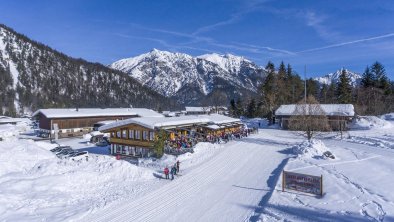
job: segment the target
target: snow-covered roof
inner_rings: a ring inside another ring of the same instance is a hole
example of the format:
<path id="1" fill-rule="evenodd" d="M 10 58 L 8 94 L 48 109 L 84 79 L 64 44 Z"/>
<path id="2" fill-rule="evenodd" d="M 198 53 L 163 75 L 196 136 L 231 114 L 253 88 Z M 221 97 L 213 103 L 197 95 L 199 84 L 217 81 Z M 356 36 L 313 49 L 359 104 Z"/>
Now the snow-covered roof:
<path id="1" fill-rule="evenodd" d="M 164 116 L 150 109 L 142 108 L 107 108 L 103 109 L 99 108 L 81 108 L 77 109 L 73 108 L 74 109 L 40 109 L 33 113 L 33 117 L 41 113 L 48 118 L 58 118 L 81 117 L 85 117 L 108 116 L 132 116 L 134 115 L 142 117 L 161 117 Z"/>
<path id="2" fill-rule="evenodd" d="M 320 104 L 321 107 L 328 117 L 329 116 L 354 116 L 355 114 L 354 110 L 354 106 L 351 104 Z M 288 105 L 282 105 L 276 110 L 275 115 L 278 116 L 288 116 L 295 115 L 296 104 L 292 104 Z"/>
<path id="3" fill-rule="evenodd" d="M 173 126 L 180 126 L 194 124 L 212 124 L 210 125 L 218 124 L 235 123 L 239 123 L 241 120 L 237 119 L 217 114 L 207 115 L 183 116 L 167 118 L 165 117 L 150 117 L 132 118 L 115 122 L 107 125 L 105 125 L 99 128 L 100 131 L 105 131 L 109 129 L 120 127 L 132 124 L 143 126 L 150 129 Z"/>
<path id="4" fill-rule="evenodd" d="M 185 107 L 187 113 L 188 112 L 209 112 L 210 110 L 210 108 L 208 107 Z"/>
<path id="5" fill-rule="evenodd" d="M 97 122 L 97 124 L 101 124 L 104 125 L 112 123 L 116 121 L 117 120 L 104 120 L 106 121 L 101 121 Z"/>

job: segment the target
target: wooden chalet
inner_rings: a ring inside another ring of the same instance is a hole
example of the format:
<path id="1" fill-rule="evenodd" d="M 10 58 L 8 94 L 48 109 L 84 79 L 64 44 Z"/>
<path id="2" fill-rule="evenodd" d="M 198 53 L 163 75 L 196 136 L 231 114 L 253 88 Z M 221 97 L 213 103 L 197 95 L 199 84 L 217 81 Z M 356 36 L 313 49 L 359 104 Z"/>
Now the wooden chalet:
<path id="1" fill-rule="evenodd" d="M 153 147 L 159 131 L 164 130 L 168 137 L 169 142 L 174 141 L 178 137 L 188 138 L 198 142 L 198 138 L 202 138 L 213 133 L 218 134 L 223 132 L 238 129 L 243 126 L 239 119 L 236 119 L 220 115 L 214 114 L 212 115 L 189 116 L 171 117 L 150 117 L 134 118 L 116 122 L 100 127 L 99 130 L 104 133 L 110 133 L 111 150 L 111 154 L 116 155 L 120 155 L 136 157 L 144 157 L 153 156 L 155 153 Z"/>
<path id="2" fill-rule="evenodd" d="M 126 119 L 140 117 L 161 117 L 162 115 L 152 110 L 143 108 L 108 108 L 104 109 L 96 108 L 84 108 L 80 109 L 39 109 L 33 114 L 33 118 L 39 123 L 39 128 L 41 132 L 48 133 L 53 139 L 56 132 L 59 138 L 68 137 L 81 136 L 94 130 L 93 129 L 95 124 L 104 121 L 113 120 L 113 121 Z"/>
<path id="3" fill-rule="evenodd" d="M 345 129 L 348 127 L 348 123 L 351 122 L 355 115 L 354 108 L 353 104 L 320 104 L 321 107 L 328 119 L 328 122 L 332 130 L 336 131 L 337 130 Z M 291 104 L 289 105 L 282 105 L 276 110 L 275 115 L 275 120 L 279 125 L 283 129 L 289 129 L 289 121 L 292 116 L 297 115 L 295 112 L 296 108 L 296 104 Z"/>

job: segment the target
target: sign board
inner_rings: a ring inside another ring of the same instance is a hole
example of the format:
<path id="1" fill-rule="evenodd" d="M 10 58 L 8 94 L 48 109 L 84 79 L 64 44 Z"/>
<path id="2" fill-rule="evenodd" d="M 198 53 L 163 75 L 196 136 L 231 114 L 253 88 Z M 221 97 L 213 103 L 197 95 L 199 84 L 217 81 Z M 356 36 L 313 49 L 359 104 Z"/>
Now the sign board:
<path id="1" fill-rule="evenodd" d="M 322 196 L 323 192 L 323 177 L 321 176 L 316 176 L 291 172 L 285 171 L 283 171 L 282 178 L 282 191 L 284 191 L 284 189 L 293 190 L 302 192 L 314 194 Z"/>

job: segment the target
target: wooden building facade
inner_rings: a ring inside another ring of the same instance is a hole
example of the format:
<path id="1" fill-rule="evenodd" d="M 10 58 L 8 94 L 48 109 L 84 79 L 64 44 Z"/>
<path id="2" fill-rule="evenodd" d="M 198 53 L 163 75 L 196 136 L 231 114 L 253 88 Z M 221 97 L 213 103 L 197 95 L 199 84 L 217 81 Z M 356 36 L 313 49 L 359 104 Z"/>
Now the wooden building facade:
<path id="1" fill-rule="evenodd" d="M 320 105 L 326 116 L 331 130 L 336 131 L 342 131 L 347 129 L 349 124 L 353 119 L 355 114 L 353 104 L 320 104 Z M 275 120 L 279 125 L 282 129 L 289 129 L 289 122 L 291 117 L 295 115 L 300 115 L 296 113 L 295 114 L 296 104 L 290 105 L 283 105 L 278 108 L 275 113 Z"/>
<path id="2" fill-rule="evenodd" d="M 158 134 L 162 130 L 166 133 L 168 140 L 166 145 L 188 141 L 192 141 L 192 146 L 208 135 L 213 134 L 220 134 L 223 132 L 229 132 L 241 127 L 242 125 L 239 120 L 228 117 L 220 117 L 220 120 L 215 122 L 219 115 L 214 115 L 210 116 L 207 115 L 203 116 L 183 116 L 179 117 L 137 118 L 129 119 L 112 123 L 99 128 L 100 131 L 104 133 L 110 133 L 111 150 L 111 154 L 135 157 L 147 157 L 155 155 L 154 145 Z M 188 145 L 186 148 L 191 148 Z"/>
<path id="3" fill-rule="evenodd" d="M 144 116 L 153 116 L 158 117 L 162 115 L 152 110 L 132 108 L 112 108 L 110 109 L 40 109 L 33 114 L 33 118 L 38 122 L 40 131 L 47 133 L 53 138 L 55 133 L 57 133 L 59 138 L 81 136 L 92 131 L 95 124 L 99 122 L 111 120 L 116 121 Z"/>

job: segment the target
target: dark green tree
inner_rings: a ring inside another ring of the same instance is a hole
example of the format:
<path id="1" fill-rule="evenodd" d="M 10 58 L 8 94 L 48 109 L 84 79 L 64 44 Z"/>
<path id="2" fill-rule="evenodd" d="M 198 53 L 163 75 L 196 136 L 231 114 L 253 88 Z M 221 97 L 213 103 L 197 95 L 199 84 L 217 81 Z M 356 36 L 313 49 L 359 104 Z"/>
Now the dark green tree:
<path id="1" fill-rule="evenodd" d="M 361 84 L 364 88 L 373 87 L 375 86 L 375 80 L 376 82 L 374 74 L 371 72 L 369 66 L 367 66 L 362 76 L 361 83 Z"/>
<path id="2" fill-rule="evenodd" d="M 336 93 L 338 102 L 342 104 L 347 104 L 352 102 L 352 87 L 350 83 L 350 80 L 345 69 L 342 69 L 341 73 L 337 87 Z"/>

